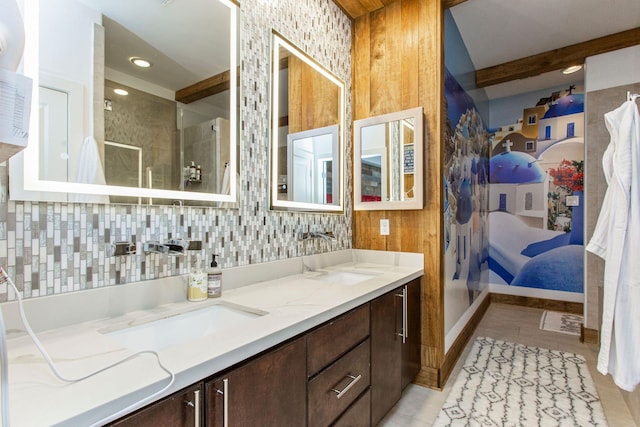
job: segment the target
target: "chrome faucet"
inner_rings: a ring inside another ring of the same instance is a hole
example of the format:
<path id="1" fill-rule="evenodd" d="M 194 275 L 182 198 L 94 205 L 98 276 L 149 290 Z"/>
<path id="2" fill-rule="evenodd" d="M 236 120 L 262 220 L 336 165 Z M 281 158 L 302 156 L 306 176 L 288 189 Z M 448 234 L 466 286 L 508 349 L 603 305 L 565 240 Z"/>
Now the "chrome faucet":
<path id="1" fill-rule="evenodd" d="M 166 243 L 152 242 L 144 242 L 143 249 L 145 254 L 152 253 L 168 255 L 175 256 L 183 256 L 191 243 L 186 240 L 182 239 L 169 239 Z"/>
<path id="2" fill-rule="evenodd" d="M 330 231 L 325 231 L 327 232 L 304 232 L 300 233 L 299 241 L 300 240 L 304 241 L 306 240 L 313 239 L 336 240 L 334 233 Z"/>

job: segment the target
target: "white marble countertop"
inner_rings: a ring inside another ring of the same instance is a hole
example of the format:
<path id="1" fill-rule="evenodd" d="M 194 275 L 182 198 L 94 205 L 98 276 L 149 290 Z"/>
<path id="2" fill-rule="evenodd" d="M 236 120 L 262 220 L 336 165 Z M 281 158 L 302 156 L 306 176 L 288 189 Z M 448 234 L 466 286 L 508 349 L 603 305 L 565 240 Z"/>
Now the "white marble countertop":
<path id="1" fill-rule="evenodd" d="M 152 319 L 221 303 L 236 304 L 266 313 L 207 335 L 194 338 L 158 351 L 162 363 L 175 374 L 175 382 L 158 399 L 203 379 L 377 297 L 423 274 L 423 255 L 363 250 L 349 250 L 223 270 L 223 297 L 200 302 L 187 302 L 184 277 L 112 287 L 51 297 L 44 297 L 24 302 L 27 316 L 60 372 L 67 377 L 81 377 L 135 352 L 100 332 L 115 329 L 124 322 L 136 324 Z M 2 308 L 9 333 L 8 340 L 11 426 L 88 425 L 99 423 L 162 388 L 170 380 L 151 354 L 142 355 L 88 379 L 74 383 L 63 383 L 52 374 L 29 337 L 19 331 L 24 329 L 17 318 L 15 303 L 4 303 Z M 357 272 L 370 275 L 365 280 L 349 285 L 317 278 L 334 270 Z M 192 328 L 202 327 L 195 323 Z"/>

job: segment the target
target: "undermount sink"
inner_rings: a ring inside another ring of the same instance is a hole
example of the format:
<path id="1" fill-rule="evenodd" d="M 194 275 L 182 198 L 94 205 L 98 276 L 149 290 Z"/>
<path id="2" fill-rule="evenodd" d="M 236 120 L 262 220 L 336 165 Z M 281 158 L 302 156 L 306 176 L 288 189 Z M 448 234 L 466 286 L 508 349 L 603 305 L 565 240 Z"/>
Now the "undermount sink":
<path id="1" fill-rule="evenodd" d="M 312 278 L 316 280 L 319 280 L 342 285 L 354 285 L 366 281 L 379 274 L 373 273 L 369 273 L 340 270 L 337 270 L 323 273 Z"/>
<path id="2" fill-rule="evenodd" d="M 99 331 L 127 348 L 137 351 L 152 350 L 157 351 L 187 342 L 194 339 L 244 324 L 267 313 L 263 311 L 251 308 L 223 302 L 184 312 L 164 314 L 160 317 L 154 316 L 117 328 L 109 327 Z"/>

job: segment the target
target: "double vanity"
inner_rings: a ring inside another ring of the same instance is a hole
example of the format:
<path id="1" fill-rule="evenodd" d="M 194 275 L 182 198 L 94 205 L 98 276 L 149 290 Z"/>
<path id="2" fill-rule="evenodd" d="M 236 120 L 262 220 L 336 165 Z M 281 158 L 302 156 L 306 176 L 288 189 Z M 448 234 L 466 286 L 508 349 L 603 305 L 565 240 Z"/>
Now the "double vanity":
<path id="1" fill-rule="evenodd" d="M 352 212 L 347 202 L 351 189 L 364 193 L 354 201 L 354 210 L 422 209 L 422 151 L 424 116 L 422 108 L 357 123 L 355 162 L 347 162 L 350 151 L 351 21 L 332 2 L 265 2 L 226 0 L 188 3 L 154 2 L 137 11 L 121 2 L 64 0 L 64 7 L 42 0 L 24 2 L 27 36 L 25 75 L 33 79 L 32 105 L 47 105 L 30 118 L 41 124 L 25 151 L 11 160 L 10 198 L 18 227 L 4 254 L 25 297 L 26 315 L 63 377 L 78 379 L 135 354 L 130 360 L 81 381 L 62 382 L 52 373 L 22 325 L 15 300 L 2 304 L 8 335 L 11 423 L 16 426 L 81 425 L 278 425 L 377 424 L 420 368 L 420 282 L 424 267 L 423 254 L 338 249 L 351 247 Z M 188 254 L 180 261 L 153 251 L 135 252 L 135 248 L 164 240 L 168 234 L 204 240 L 203 252 L 224 254 L 222 265 L 250 264 L 223 270 L 223 297 L 199 302 L 187 302 L 186 268 L 195 255 Z M 125 252 L 108 255 L 108 244 L 117 238 L 128 239 Z M 251 262 L 302 253 L 315 254 L 255 265 Z M 153 82 L 137 62 L 152 57 Z M 265 184 L 263 171 L 269 174 L 268 204 L 258 192 Z M 22 202 L 50 203 L 31 212 Z M 126 284 L 137 277 L 162 277 L 156 280 Z M 95 289 L 64 293 L 66 287 Z M 356 175 L 351 179 L 350 163 L 356 163 Z M 268 165 L 260 151 L 268 146 Z M 60 145 L 36 143 L 60 139 Z M 37 116 L 55 111 L 51 120 Z M 326 240 L 312 240 L 330 230 Z M 260 138 L 269 127 L 269 142 Z M 108 203 L 132 205 L 121 209 Z M 34 239 L 47 236 L 37 247 Z"/>
<path id="2" fill-rule="evenodd" d="M 34 299 L 25 302 L 26 315 L 63 376 L 79 378 L 138 351 L 156 350 L 163 365 L 176 376 L 173 384 L 161 394 L 134 407 L 130 407 L 168 385 L 169 378 L 151 354 L 142 354 L 125 363 L 83 381 L 66 384 L 55 378 L 26 333 L 19 319 L 16 302 L 2 304 L 8 335 L 11 417 L 12 425 L 91 425 L 116 421 L 116 425 L 158 425 L 157 420 L 171 420 L 170 425 L 258 425 L 259 421 L 284 425 L 326 425 L 333 423 L 375 425 L 400 396 L 400 392 L 416 374 L 420 364 L 420 278 L 423 274 L 423 254 L 357 250 L 345 250 L 223 270 L 223 297 L 196 303 L 186 301 L 186 278 L 181 276 Z"/>

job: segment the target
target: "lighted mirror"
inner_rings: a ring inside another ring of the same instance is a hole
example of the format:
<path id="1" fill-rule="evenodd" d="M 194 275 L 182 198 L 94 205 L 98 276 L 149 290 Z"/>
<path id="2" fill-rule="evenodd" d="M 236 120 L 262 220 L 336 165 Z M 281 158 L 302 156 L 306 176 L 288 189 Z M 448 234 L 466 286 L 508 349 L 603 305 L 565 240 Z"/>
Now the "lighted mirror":
<path id="1" fill-rule="evenodd" d="M 423 205 L 423 111 L 421 107 L 354 121 L 354 210 L 366 210 L 422 209 Z"/>
<path id="2" fill-rule="evenodd" d="M 214 206 L 235 202 L 237 197 L 238 101 L 239 5 L 231 0 L 191 0 L 187 2 L 148 0 L 124 1 L 102 0 L 25 0 L 26 49 L 24 62 L 25 74 L 33 79 L 35 86 L 29 145 L 11 164 L 11 198 L 23 200 L 71 201 L 118 203 L 188 204 Z"/>
<path id="3" fill-rule="evenodd" d="M 272 209 L 289 210 L 342 212 L 344 193 L 344 135 L 345 83 L 312 58 L 274 31 L 272 37 L 272 86 L 271 177 L 271 205 Z"/>

